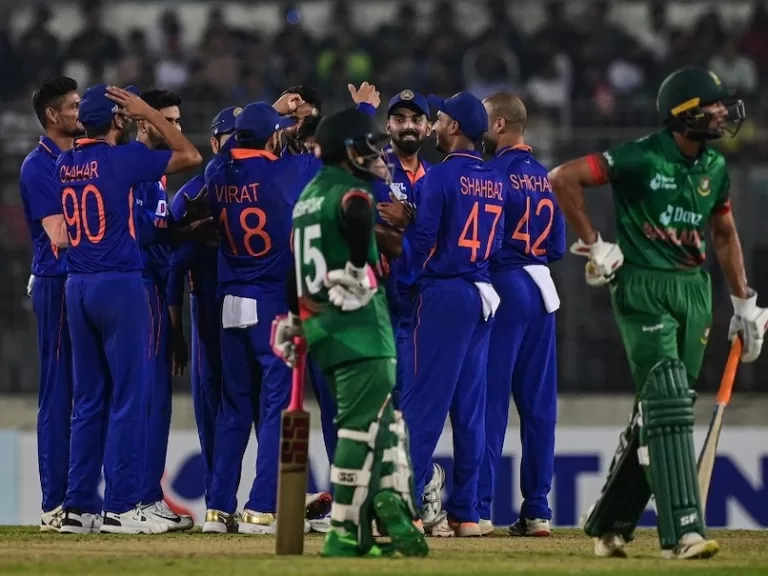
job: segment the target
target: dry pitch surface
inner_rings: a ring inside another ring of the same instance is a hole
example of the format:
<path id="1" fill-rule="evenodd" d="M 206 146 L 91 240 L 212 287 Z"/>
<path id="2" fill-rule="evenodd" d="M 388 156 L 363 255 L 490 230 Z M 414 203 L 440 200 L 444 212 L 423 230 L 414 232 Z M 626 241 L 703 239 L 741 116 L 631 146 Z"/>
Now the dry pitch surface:
<path id="1" fill-rule="evenodd" d="M 721 554 L 707 561 L 663 561 L 659 558 L 655 531 L 642 531 L 630 548 L 631 560 L 598 559 L 592 556 L 591 541 L 576 530 L 558 530 L 551 539 L 524 539 L 507 537 L 498 531 L 498 536 L 474 540 L 430 539 L 430 557 L 426 559 L 323 559 L 318 554 L 323 540 L 318 536 L 307 537 L 304 557 L 274 557 L 274 538 L 230 535 L 203 535 L 199 532 L 153 536 L 66 536 L 39 533 L 35 527 L 1 527 L 0 532 L 0 575 L 22 574 L 79 575 L 114 575 L 147 576 L 220 574 L 224 576 L 287 575 L 305 574 L 313 576 L 338 575 L 395 574 L 399 576 L 427 574 L 441 575 L 511 575 L 534 574 L 553 576 L 562 574 L 603 575 L 693 574 L 719 576 L 730 574 L 743 576 L 768 575 L 768 531 L 716 531 L 711 533 L 721 544 Z"/>

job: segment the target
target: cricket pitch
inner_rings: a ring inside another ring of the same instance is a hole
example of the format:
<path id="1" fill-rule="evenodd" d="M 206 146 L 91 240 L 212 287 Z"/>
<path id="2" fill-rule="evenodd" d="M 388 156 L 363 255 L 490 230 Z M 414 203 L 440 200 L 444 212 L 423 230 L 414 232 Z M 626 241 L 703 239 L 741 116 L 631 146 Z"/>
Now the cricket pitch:
<path id="1" fill-rule="evenodd" d="M 714 559 L 698 561 L 664 561 L 659 558 L 657 535 L 653 530 L 639 530 L 637 540 L 628 547 L 631 559 L 598 559 L 592 555 L 592 541 L 577 530 L 555 530 L 552 537 L 547 539 L 510 538 L 499 530 L 494 536 L 478 539 L 429 539 L 430 557 L 425 559 L 325 559 L 318 556 L 323 537 L 315 535 L 307 537 L 304 557 L 274 557 L 275 539 L 268 536 L 204 535 L 200 531 L 155 536 L 69 535 L 42 534 L 34 527 L 0 527 L 0 574 L 47 575 L 123 574 L 133 576 L 150 576 L 216 574 L 253 576 L 260 574 L 321 576 L 326 575 L 408 574 L 429 575 L 515 575 L 534 574 L 552 576 L 563 574 L 604 575 L 690 574 L 720 576 L 727 574 L 746 576 L 768 575 L 768 531 L 719 530 L 710 533 L 721 544 L 721 552 Z"/>

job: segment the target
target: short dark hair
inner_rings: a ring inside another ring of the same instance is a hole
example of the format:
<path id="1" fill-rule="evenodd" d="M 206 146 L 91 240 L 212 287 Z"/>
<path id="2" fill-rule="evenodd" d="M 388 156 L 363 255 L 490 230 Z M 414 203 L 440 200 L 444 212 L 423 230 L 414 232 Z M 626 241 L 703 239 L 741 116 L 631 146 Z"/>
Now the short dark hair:
<path id="1" fill-rule="evenodd" d="M 292 85 L 282 92 L 281 96 L 287 93 L 296 93 L 307 103 L 308 103 L 320 112 L 322 111 L 322 96 L 319 90 L 313 86 L 305 85 Z"/>
<path id="2" fill-rule="evenodd" d="M 149 89 L 141 93 L 141 98 L 149 105 L 156 110 L 174 106 L 180 106 L 182 102 L 182 98 L 178 93 L 161 89 Z"/>
<path id="3" fill-rule="evenodd" d="M 265 150 L 269 139 L 255 139 L 252 131 L 240 131 L 236 133 L 235 140 L 238 148 Z"/>
<path id="4" fill-rule="evenodd" d="M 74 79 L 63 76 L 56 76 L 48 79 L 41 84 L 34 92 L 32 98 L 32 106 L 35 113 L 43 128 L 47 127 L 46 109 L 50 107 L 57 108 L 61 106 L 61 101 L 63 97 L 72 92 L 77 91 L 78 85 Z"/>
<path id="5" fill-rule="evenodd" d="M 112 122 L 111 119 L 109 123 L 102 126 L 96 127 L 92 127 L 85 130 L 85 134 L 87 138 L 97 138 L 106 136 L 109 132 L 112 127 Z"/>

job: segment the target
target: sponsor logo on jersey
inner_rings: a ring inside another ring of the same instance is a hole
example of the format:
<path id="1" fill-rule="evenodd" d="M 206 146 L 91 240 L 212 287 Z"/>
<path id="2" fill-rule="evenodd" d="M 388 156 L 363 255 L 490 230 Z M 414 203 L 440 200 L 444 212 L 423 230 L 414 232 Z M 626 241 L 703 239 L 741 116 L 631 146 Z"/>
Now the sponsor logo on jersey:
<path id="1" fill-rule="evenodd" d="M 400 182 L 392 182 L 390 185 L 390 189 L 394 195 L 398 200 L 403 201 L 407 200 L 407 195 L 404 183 Z"/>
<path id="2" fill-rule="evenodd" d="M 300 201 L 295 205 L 292 216 L 295 218 L 300 217 L 306 214 L 310 214 L 319 211 L 325 198 L 323 197 L 316 197 Z"/>
<path id="3" fill-rule="evenodd" d="M 704 176 L 700 178 L 697 188 L 697 192 L 704 197 L 708 196 L 711 192 L 710 183 L 710 177 Z"/>
<path id="4" fill-rule="evenodd" d="M 680 223 L 689 224 L 693 226 L 698 226 L 702 219 L 702 215 L 694 212 L 685 210 L 682 208 L 668 205 L 666 210 L 660 214 L 659 221 L 664 227 L 674 223 Z"/>
<path id="5" fill-rule="evenodd" d="M 609 167 L 613 167 L 614 165 L 614 160 L 610 152 L 606 151 L 607 152 L 603 152 L 603 156 L 607 163 Z"/>
<path id="6" fill-rule="evenodd" d="M 707 327 L 704 332 L 703 336 L 700 339 L 701 344 L 707 344 L 709 337 L 711 329 L 711 327 Z"/>
<path id="7" fill-rule="evenodd" d="M 155 214 L 156 216 L 165 217 L 167 216 L 167 202 L 164 200 L 159 200 L 156 209 Z"/>
<path id="8" fill-rule="evenodd" d="M 665 176 L 659 173 L 657 173 L 650 182 L 649 185 L 650 188 L 655 191 L 660 189 L 665 190 L 676 190 L 677 186 L 674 178 L 672 177 Z"/>

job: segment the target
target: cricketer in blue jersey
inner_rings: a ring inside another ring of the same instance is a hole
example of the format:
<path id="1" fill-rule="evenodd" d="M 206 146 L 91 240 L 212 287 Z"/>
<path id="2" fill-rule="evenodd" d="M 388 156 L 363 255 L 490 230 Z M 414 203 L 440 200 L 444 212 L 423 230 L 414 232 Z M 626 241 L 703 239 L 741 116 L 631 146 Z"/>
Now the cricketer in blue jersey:
<path id="1" fill-rule="evenodd" d="M 425 485 L 432 472 L 431 459 L 447 417 L 451 417 L 455 458 L 453 490 L 445 506 L 448 515 L 431 528 L 434 536 L 479 536 L 477 482 L 485 447 L 485 423 L 486 367 L 490 334 L 490 320 L 498 304 L 498 297 L 490 283 L 489 261 L 500 247 L 504 230 L 503 206 L 509 191 L 502 177 L 484 162 L 475 147 L 487 129 L 487 117 L 481 102 L 468 92 L 462 92 L 447 100 L 429 96 L 429 107 L 437 112 L 437 120 L 433 128 L 437 136 L 438 149 L 448 153 L 442 163 L 431 168 L 424 178 L 414 222 L 405 232 L 415 263 L 422 263 L 415 313 L 412 343 L 413 376 L 405 379 L 401 402 L 403 412 L 412 431 L 411 446 L 417 501 L 421 501 Z"/>
<path id="2" fill-rule="evenodd" d="M 173 237 L 177 231 L 168 209 L 169 199 L 166 188 L 166 178 L 164 174 L 160 179 L 141 183 L 134 188 L 136 231 L 144 266 L 142 274 L 151 312 L 154 343 L 152 354 L 152 373 L 148 385 L 148 419 L 145 478 L 142 493 L 142 505 L 146 515 L 156 521 L 168 524 L 170 531 L 192 528 L 193 518 L 173 512 L 164 500 L 162 481 L 164 475 L 172 411 L 172 363 L 174 344 L 179 345 L 173 338 L 168 305 L 166 297 Z M 153 88 L 142 93 L 145 102 L 160 113 L 165 120 L 181 131 L 181 99 L 176 93 Z M 159 132 L 146 121 L 138 121 L 137 144 L 145 146 L 151 150 L 159 150 L 168 148 Z"/>
<path id="3" fill-rule="evenodd" d="M 429 120 L 429 106 L 425 96 L 406 89 L 391 98 L 388 105 L 387 132 L 392 140 L 384 149 L 392 175 L 391 192 L 398 200 L 414 203 L 414 188 L 423 178 L 430 166 L 420 155 L 422 145 L 431 132 L 431 124 Z M 390 300 L 390 310 L 394 320 L 398 359 L 395 394 L 396 402 L 403 384 L 406 366 L 413 363 L 407 360 L 409 346 L 408 342 L 412 331 L 412 321 L 416 271 L 408 256 L 410 251 L 404 249 L 391 266 L 390 278 L 394 288 L 392 296 L 389 292 L 389 283 L 385 282 Z"/>
<path id="4" fill-rule="evenodd" d="M 136 238 L 133 187 L 144 181 L 158 180 L 163 174 L 183 170 L 200 163 L 200 154 L 176 129 L 132 91 L 97 84 L 83 93 L 78 117 L 88 136 L 58 158 L 56 169 L 62 191 L 62 206 L 68 234 L 66 304 L 72 344 L 74 378 L 70 465 L 61 532 L 87 533 L 94 529 L 86 514 L 98 514 L 93 504 L 103 464 L 105 484 L 101 533 L 158 533 L 167 531 L 168 526 L 147 518 L 140 506 L 145 461 L 147 386 L 150 372 L 153 341 L 149 306 L 141 275 L 144 266 Z M 163 136 L 171 151 L 151 151 L 139 143 L 117 146 L 123 135 L 126 117 L 149 121 Z"/>
<path id="5" fill-rule="evenodd" d="M 183 340 L 182 310 L 185 279 L 189 278 L 191 329 L 191 381 L 193 404 L 203 460 L 205 465 L 205 493 L 206 505 L 209 509 L 212 472 L 215 422 L 221 400 L 222 373 L 220 343 L 220 301 L 216 298 L 218 242 L 189 240 L 179 246 L 172 252 L 167 293 L 170 314 L 176 341 Z M 228 107 L 219 112 L 211 123 L 211 147 L 214 155 L 204 171 L 191 179 L 174 195 L 170 205 L 170 212 L 174 221 L 181 224 L 210 215 L 204 175 L 214 173 L 221 164 L 228 161 L 235 125 L 235 118 L 243 109 L 238 107 Z M 180 373 L 185 363 L 184 358 L 178 358 L 177 354 L 187 350 L 186 345 L 174 350 L 174 371 Z M 253 376 L 257 381 L 260 375 Z"/>
<path id="6" fill-rule="evenodd" d="M 271 322 L 276 316 L 287 313 L 285 281 L 293 265 L 290 242 L 292 209 L 307 180 L 307 176 L 316 172 L 319 160 L 307 154 L 278 157 L 272 153 L 278 143 L 281 120 L 277 110 L 269 103 L 257 102 L 247 106 L 236 119 L 235 145 L 230 151 L 231 160 L 217 169 L 206 182 L 211 212 L 218 222 L 221 238 L 218 260 L 218 295 L 222 298 L 221 319 L 221 345 L 223 372 L 223 393 L 214 436 L 214 466 L 210 503 L 203 532 L 227 532 L 233 524 L 240 468 L 254 420 L 250 400 L 254 382 L 247 376 L 261 368 L 261 384 L 257 433 L 258 444 L 255 480 L 238 526 L 238 532 L 249 534 L 274 534 L 281 411 L 287 406 L 290 394 L 291 371 L 273 352 L 270 345 Z"/>
<path id="7" fill-rule="evenodd" d="M 483 101 L 489 117 L 489 130 L 485 138 L 486 151 L 496 155 L 488 163 L 507 178 L 510 189 L 504 207 L 505 233 L 502 248 L 491 258 L 491 280 L 501 299 L 492 328 L 487 368 L 486 451 L 481 470 L 479 489 L 479 510 L 484 531 L 492 531 L 492 506 L 496 475 L 507 427 L 511 391 L 519 415 L 522 452 L 520 463 L 520 487 L 523 498 L 519 520 L 510 527 L 510 534 L 528 536 L 549 536 L 552 514 L 547 498 L 551 487 L 554 463 L 557 387 L 555 317 L 560 301 L 547 264 L 562 258 L 565 250 L 565 222 L 547 178 L 547 169 L 537 161 L 524 141 L 527 113 L 523 101 L 510 93 L 497 93 Z"/>
<path id="8" fill-rule="evenodd" d="M 33 242 L 33 253 L 30 281 L 28 289 L 37 323 L 38 353 L 40 371 L 38 403 L 37 436 L 38 461 L 42 499 L 41 531 L 59 531 L 63 514 L 62 509 L 67 486 L 72 390 L 71 346 L 65 306 L 66 250 L 68 242 L 61 204 L 61 191 L 55 167 L 60 152 L 73 148 L 74 138 L 83 131 L 77 120 L 79 97 L 76 80 L 58 76 L 43 83 L 35 92 L 32 99 L 33 108 L 45 132 L 38 144 L 27 156 L 21 166 L 19 184 L 26 222 Z"/>

